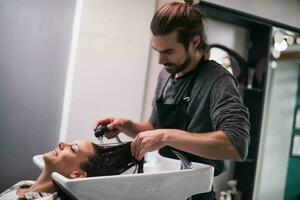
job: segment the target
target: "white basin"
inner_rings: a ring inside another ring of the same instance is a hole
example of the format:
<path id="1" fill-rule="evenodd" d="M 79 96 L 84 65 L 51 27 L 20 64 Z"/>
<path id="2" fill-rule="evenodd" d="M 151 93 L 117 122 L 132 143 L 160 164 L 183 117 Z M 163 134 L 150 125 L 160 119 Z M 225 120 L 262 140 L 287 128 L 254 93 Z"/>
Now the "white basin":
<path id="1" fill-rule="evenodd" d="M 146 162 L 144 166 L 144 174 L 124 174 L 112 176 L 93 177 L 78 179 L 69 179 L 56 172 L 52 174 L 52 179 L 70 193 L 76 198 L 82 200 L 153 200 L 182 200 L 186 199 L 194 194 L 207 192 L 211 191 L 213 180 L 214 168 L 209 165 L 197 163 L 192 163 L 192 169 L 188 169 L 180 170 L 181 163 L 180 161 L 163 157 L 156 153 L 152 153 L 152 162 Z M 42 156 L 38 155 L 33 157 L 33 161 L 38 167 L 43 168 L 44 164 Z"/>

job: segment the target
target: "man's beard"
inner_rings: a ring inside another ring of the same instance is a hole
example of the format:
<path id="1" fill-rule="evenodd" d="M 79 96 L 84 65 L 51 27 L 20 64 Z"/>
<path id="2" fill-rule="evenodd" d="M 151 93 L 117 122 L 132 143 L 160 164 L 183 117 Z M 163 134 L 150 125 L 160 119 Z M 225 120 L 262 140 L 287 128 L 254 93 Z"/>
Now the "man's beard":
<path id="1" fill-rule="evenodd" d="M 166 63 L 164 64 L 166 71 L 172 75 L 173 76 L 174 76 L 178 73 L 186 69 L 191 63 L 191 55 L 188 53 L 186 53 L 186 58 L 184 62 L 182 64 L 178 65 L 177 65 L 173 63 Z"/>

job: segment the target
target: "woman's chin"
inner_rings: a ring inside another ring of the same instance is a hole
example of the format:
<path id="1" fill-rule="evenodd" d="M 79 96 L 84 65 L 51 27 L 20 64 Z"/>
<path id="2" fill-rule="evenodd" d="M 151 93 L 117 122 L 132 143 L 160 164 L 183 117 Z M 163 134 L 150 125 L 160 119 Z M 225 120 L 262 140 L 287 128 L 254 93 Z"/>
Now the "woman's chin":
<path id="1" fill-rule="evenodd" d="M 43 158 L 45 165 L 48 165 L 53 162 L 54 157 L 51 152 L 50 152 L 43 154 Z"/>

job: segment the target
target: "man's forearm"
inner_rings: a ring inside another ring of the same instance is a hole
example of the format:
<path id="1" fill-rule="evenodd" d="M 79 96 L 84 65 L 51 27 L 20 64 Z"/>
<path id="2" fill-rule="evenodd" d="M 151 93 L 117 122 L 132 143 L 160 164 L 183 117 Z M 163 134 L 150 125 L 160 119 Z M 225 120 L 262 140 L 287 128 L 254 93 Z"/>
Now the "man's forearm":
<path id="1" fill-rule="evenodd" d="M 230 141 L 226 134 L 222 131 L 218 131 L 206 133 L 201 133 L 199 134 L 195 133 L 191 133 L 175 129 L 165 129 L 166 131 L 164 135 L 164 142 L 165 144 L 178 149 L 184 151 L 203 157 L 211 159 L 222 160 L 228 159 L 240 161 L 241 159 L 240 155 Z"/>
<path id="2" fill-rule="evenodd" d="M 139 123 L 135 122 L 131 122 L 132 124 L 131 123 L 132 129 L 132 131 L 125 134 L 128 135 L 130 137 L 134 138 L 139 133 L 145 131 L 153 130 L 154 128 L 150 122 L 141 122 Z"/>

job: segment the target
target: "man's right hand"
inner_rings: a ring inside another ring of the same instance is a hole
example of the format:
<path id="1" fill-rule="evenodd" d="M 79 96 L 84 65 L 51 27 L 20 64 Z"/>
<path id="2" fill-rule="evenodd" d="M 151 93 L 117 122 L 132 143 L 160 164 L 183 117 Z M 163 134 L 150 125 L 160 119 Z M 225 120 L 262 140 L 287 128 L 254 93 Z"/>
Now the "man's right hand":
<path id="1" fill-rule="evenodd" d="M 134 127 L 134 122 L 131 121 L 131 120 L 123 118 L 104 118 L 97 121 L 94 127 L 94 131 L 98 126 L 102 125 L 107 126 L 108 130 L 109 130 L 105 135 L 106 138 L 110 139 L 115 137 L 121 132 L 122 132 L 131 137 L 135 137 L 136 136 L 138 132 Z"/>

